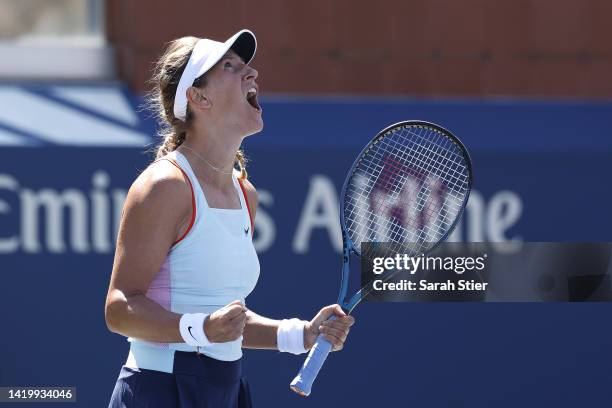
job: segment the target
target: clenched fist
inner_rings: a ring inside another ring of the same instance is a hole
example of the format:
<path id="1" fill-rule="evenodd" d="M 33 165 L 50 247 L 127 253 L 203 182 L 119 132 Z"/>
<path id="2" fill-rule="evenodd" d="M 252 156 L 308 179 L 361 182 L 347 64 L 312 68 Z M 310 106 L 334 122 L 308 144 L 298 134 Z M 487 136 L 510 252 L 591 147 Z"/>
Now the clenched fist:
<path id="1" fill-rule="evenodd" d="M 209 315 L 204 322 L 204 332 L 211 343 L 222 343 L 236 340 L 241 336 L 245 327 L 247 319 L 246 314 L 247 309 L 242 302 L 236 300 Z"/>

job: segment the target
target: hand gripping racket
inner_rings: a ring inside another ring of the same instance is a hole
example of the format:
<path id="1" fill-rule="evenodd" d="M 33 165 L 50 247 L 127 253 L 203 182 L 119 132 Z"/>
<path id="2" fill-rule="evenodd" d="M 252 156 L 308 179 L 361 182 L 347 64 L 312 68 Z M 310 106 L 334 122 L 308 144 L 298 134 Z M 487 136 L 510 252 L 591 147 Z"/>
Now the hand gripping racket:
<path id="1" fill-rule="evenodd" d="M 456 225 L 467 203 L 472 184 L 471 160 L 465 147 L 451 132 L 435 124 L 421 121 L 404 121 L 385 128 L 365 147 L 350 168 L 343 186 L 340 199 L 340 218 L 343 240 L 342 283 L 337 303 L 349 314 L 372 289 L 372 282 L 364 286 L 347 300 L 349 285 L 349 262 L 350 254 L 371 259 L 372 253 L 362 253 L 361 244 L 365 242 L 385 242 L 387 250 L 412 256 L 426 254 L 447 238 Z M 312 385 L 333 346 L 320 334 L 297 375 L 290 385 L 291 389 L 301 395 L 306 396 L 310 394 Z M 377 277 L 384 280 L 389 279 L 394 272 Z"/>

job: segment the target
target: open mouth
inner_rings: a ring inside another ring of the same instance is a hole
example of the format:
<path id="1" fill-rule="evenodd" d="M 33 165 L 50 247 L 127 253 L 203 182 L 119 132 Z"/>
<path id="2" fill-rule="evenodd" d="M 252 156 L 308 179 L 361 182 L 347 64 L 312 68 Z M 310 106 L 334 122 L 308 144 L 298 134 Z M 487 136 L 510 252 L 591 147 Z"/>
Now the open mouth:
<path id="1" fill-rule="evenodd" d="M 261 107 L 258 102 L 257 97 L 257 90 L 254 86 L 248 90 L 246 98 L 247 102 L 255 109 L 259 112 L 261 112 Z"/>

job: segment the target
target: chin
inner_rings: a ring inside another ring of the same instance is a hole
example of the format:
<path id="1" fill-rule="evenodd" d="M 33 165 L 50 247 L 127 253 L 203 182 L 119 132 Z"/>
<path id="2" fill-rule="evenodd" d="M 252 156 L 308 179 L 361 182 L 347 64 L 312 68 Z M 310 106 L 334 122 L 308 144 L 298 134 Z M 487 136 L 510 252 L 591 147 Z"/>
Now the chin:
<path id="1" fill-rule="evenodd" d="M 259 115 L 259 120 L 253 124 L 253 125 L 249 130 L 246 135 L 247 137 L 258 133 L 262 131 L 264 127 L 263 119 Z"/>

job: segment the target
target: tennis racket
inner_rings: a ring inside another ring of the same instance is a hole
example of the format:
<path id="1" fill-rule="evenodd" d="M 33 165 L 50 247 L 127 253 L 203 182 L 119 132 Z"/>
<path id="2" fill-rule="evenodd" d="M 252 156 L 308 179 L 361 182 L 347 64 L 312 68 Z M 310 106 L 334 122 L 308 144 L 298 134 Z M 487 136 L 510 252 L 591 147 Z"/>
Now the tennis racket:
<path id="1" fill-rule="evenodd" d="M 343 240 L 343 258 L 341 287 L 337 302 L 348 315 L 366 297 L 373 287 L 370 282 L 348 298 L 349 280 L 349 262 L 351 254 L 369 259 L 375 255 L 380 257 L 380 252 L 362 253 L 361 244 L 367 242 L 384 242 L 387 250 L 412 256 L 428 253 L 448 237 L 458 222 L 467 203 L 472 184 L 472 170 L 470 157 L 464 145 L 449 131 L 435 124 L 422 121 L 404 121 L 385 128 L 362 150 L 347 174 L 340 197 L 340 218 Z M 297 375 L 290 385 L 291 389 L 301 395 L 306 396 L 310 394 L 313 383 L 333 346 L 320 334 Z M 386 280 L 393 275 L 393 270 L 376 278 Z"/>

